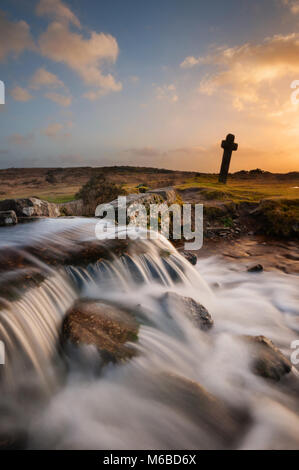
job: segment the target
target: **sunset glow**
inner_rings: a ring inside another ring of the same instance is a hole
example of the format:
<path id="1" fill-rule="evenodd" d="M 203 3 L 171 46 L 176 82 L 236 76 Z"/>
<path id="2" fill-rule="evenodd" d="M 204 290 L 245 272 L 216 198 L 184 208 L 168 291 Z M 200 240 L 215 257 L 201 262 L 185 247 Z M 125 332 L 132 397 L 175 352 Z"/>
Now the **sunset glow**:
<path id="1" fill-rule="evenodd" d="M 45 0 L 2 0 L 0 15 L 0 78 L 6 84 L 6 104 L 1 106 L 1 142 L 0 147 L 1 167 L 136 165 L 213 172 L 218 171 L 221 154 L 220 143 L 228 132 L 235 133 L 240 148 L 232 160 L 231 171 L 260 167 L 271 172 L 299 171 L 299 106 L 291 100 L 292 82 L 299 79 L 299 1 L 282 0 L 210 2 L 169 0 L 145 2 L 114 0 L 110 2 Z"/>

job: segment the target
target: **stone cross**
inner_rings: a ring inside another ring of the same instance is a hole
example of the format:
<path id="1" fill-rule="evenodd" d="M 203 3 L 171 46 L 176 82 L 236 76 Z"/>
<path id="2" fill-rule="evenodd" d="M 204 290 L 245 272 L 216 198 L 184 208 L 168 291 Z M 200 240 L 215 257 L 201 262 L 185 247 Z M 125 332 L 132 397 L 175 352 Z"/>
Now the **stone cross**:
<path id="1" fill-rule="evenodd" d="M 226 184 L 228 175 L 232 152 L 237 150 L 238 148 L 238 144 L 234 142 L 235 138 L 236 137 L 232 134 L 228 134 L 225 140 L 222 141 L 221 146 L 224 150 L 223 155 L 221 167 L 219 178 L 219 182 L 222 183 Z"/>

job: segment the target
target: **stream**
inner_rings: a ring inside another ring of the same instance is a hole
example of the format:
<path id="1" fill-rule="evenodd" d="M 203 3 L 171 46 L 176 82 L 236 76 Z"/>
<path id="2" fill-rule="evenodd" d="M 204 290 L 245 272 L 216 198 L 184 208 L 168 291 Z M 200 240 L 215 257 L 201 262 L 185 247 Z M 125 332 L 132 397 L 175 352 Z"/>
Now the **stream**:
<path id="1" fill-rule="evenodd" d="M 78 243 L 95 243 L 95 219 L 77 218 L 43 220 L 0 230 L 0 339 L 5 345 L 5 365 L 0 365 L 0 441 L 15 435 L 22 448 L 37 449 L 279 449 L 299 448 L 299 382 L 296 368 L 277 383 L 255 375 L 250 367 L 250 351 L 240 339 L 243 335 L 266 335 L 289 359 L 292 352 L 291 343 L 299 338 L 299 275 L 278 272 L 251 273 L 238 269 L 237 261 L 226 261 L 215 256 L 200 258 L 194 267 L 161 235 L 157 240 L 132 240 L 129 255 L 116 256 L 112 250 L 110 259 L 96 259 L 84 266 L 79 263 L 60 262 L 61 258 L 76 251 Z M 139 313 L 140 328 L 135 346 L 138 352 L 131 360 L 121 364 L 109 364 L 98 371 L 99 354 L 94 346 L 86 346 L 67 354 L 61 344 L 61 324 L 66 313 L 78 298 L 100 300 Z M 179 302 L 168 316 L 158 300 L 169 291 L 193 299 L 208 310 L 214 323 L 209 331 L 199 330 L 181 310 Z"/>

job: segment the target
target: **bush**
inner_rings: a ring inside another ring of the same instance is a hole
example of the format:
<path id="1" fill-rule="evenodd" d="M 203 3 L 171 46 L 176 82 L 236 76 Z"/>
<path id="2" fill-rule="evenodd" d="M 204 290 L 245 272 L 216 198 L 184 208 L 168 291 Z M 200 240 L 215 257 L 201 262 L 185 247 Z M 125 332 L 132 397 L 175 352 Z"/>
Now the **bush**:
<path id="1" fill-rule="evenodd" d="M 76 198 L 82 199 L 85 206 L 86 210 L 89 214 L 94 214 L 97 205 L 110 202 L 117 198 L 118 196 L 127 194 L 122 185 L 118 185 L 112 182 L 107 181 L 103 174 L 99 174 L 92 177 L 80 190 L 76 195 Z"/>
<path id="2" fill-rule="evenodd" d="M 263 200 L 258 211 L 258 213 L 262 222 L 262 231 L 269 235 L 281 237 L 290 237 L 299 235 L 299 199 L 292 200 L 283 199 L 279 200 Z"/>

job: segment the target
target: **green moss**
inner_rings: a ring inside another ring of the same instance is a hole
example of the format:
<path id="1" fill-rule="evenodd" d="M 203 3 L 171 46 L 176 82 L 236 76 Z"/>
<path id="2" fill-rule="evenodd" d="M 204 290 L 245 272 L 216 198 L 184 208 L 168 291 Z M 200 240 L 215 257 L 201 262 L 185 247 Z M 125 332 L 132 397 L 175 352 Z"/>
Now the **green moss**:
<path id="1" fill-rule="evenodd" d="M 227 216 L 228 217 L 222 217 L 221 219 L 221 223 L 222 223 L 224 227 L 230 228 L 234 226 L 234 223 L 231 217 Z"/>

